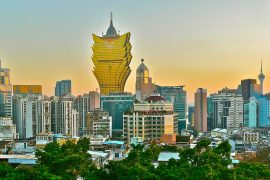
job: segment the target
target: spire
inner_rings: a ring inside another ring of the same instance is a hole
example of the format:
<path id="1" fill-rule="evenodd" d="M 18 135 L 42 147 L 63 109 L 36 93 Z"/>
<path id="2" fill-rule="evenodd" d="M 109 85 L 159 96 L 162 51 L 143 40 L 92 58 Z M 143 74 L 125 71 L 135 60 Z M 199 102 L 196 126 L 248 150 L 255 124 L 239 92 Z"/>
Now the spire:
<path id="1" fill-rule="evenodd" d="M 116 30 L 113 25 L 113 15 L 111 11 L 110 16 L 110 24 L 109 28 L 108 28 L 106 33 L 106 37 L 111 37 L 109 38 L 116 37 L 118 36 Z"/>
<path id="2" fill-rule="evenodd" d="M 261 74 L 262 72 L 263 66 L 262 61 L 262 57 L 261 59 Z"/>
<path id="3" fill-rule="evenodd" d="M 110 16 L 110 23 L 112 26 L 113 22 L 113 15 L 111 11 Z"/>

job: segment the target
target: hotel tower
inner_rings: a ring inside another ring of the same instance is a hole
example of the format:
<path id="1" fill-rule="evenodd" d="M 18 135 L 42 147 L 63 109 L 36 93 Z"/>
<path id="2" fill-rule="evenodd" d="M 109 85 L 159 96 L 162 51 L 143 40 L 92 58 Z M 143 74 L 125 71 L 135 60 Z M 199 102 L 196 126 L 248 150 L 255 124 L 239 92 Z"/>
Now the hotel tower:
<path id="1" fill-rule="evenodd" d="M 116 93 L 124 92 L 124 89 L 126 81 L 131 72 L 129 65 L 131 61 L 132 57 L 131 52 L 130 36 L 130 32 L 127 33 L 120 36 L 117 32 L 113 25 L 112 16 L 112 12 L 111 15 L 110 25 L 107 30 L 106 35 L 98 36 L 93 33 L 93 39 L 94 43 L 92 47 L 93 52 L 92 59 L 94 65 L 93 72 L 98 82 L 100 90 L 101 95 L 107 95 L 110 93 Z"/>

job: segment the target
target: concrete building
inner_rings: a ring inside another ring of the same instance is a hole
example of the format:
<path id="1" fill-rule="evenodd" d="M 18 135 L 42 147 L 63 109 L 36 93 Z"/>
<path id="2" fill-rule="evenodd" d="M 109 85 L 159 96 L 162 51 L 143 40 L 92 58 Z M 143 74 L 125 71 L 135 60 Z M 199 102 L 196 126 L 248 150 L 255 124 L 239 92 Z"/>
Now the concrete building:
<path id="1" fill-rule="evenodd" d="M 255 144 L 259 143 L 259 133 L 257 132 L 251 132 L 245 131 L 247 132 L 243 132 L 243 140 L 245 144 Z"/>
<path id="2" fill-rule="evenodd" d="M 133 107 L 133 95 L 130 93 L 112 93 L 106 96 L 101 96 L 101 109 L 105 111 L 109 112 L 109 114 L 112 118 L 112 135 L 115 137 L 121 137 L 123 133 L 123 113 L 129 110 Z"/>
<path id="3" fill-rule="evenodd" d="M 112 117 L 108 115 L 110 114 L 108 112 L 100 110 L 101 109 L 96 109 L 87 113 L 86 127 L 86 131 L 85 134 L 90 137 L 93 137 L 102 136 L 106 138 L 112 137 Z"/>
<path id="4" fill-rule="evenodd" d="M 17 133 L 16 132 L 16 125 L 14 125 L 11 118 L 9 117 L 0 117 L 0 141 L 12 141 L 19 138 Z"/>
<path id="5" fill-rule="evenodd" d="M 132 57 L 131 52 L 131 43 L 129 42 L 131 34 L 129 32 L 123 35 L 119 35 L 113 25 L 112 14 L 111 15 L 110 25 L 107 30 L 106 35 L 98 36 L 93 33 L 93 39 L 94 43 L 92 47 L 93 52 L 92 59 L 94 66 L 93 72 L 98 82 L 100 90 L 100 95 L 108 95 L 111 93 L 120 93 L 124 92 L 125 83 L 131 72 L 129 65 L 131 61 Z"/>
<path id="6" fill-rule="evenodd" d="M 17 128 L 17 132 L 19 133 L 19 137 L 23 139 L 31 138 L 35 136 L 37 131 L 38 113 L 38 100 L 37 98 L 19 97 L 14 97 L 13 100 L 13 121 Z"/>
<path id="7" fill-rule="evenodd" d="M 213 128 L 220 128 L 224 129 L 231 128 L 238 128 L 242 126 L 243 124 L 243 96 L 239 95 L 233 91 L 230 91 L 230 90 L 226 88 L 216 94 L 212 94 L 211 97 L 213 97 Z"/>
<path id="8" fill-rule="evenodd" d="M 134 104 L 133 110 L 127 111 L 124 115 L 124 120 L 123 124 L 124 130 L 124 137 L 129 143 L 132 137 L 142 137 L 143 140 L 160 140 L 163 134 L 170 134 L 178 132 L 178 126 L 177 113 L 175 113 L 173 107 L 173 103 L 166 101 L 166 99 L 159 95 L 153 95 L 147 98 L 146 98 L 144 102 L 140 103 L 140 102 Z"/>
<path id="9" fill-rule="evenodd" d="M 50 133 L 51 131 L 51 102 L 50 98 L 46 97 L 41 97 L 43 98 L 38 100 L 37 109 L 38 113 L 37 130 L 37 134 L 42 133 Z"/>
<path id="10" fill-rule="evenodd" d="M 79 131 L 80 135 L 84 135 L 85 133 L 87 113 L 97 108 L 100 108 L 100 98 L 99 93 L 94 91 L 91 91 L 87 94 L 81 95 L 77 97 L 74 103 L 75 110 L 76 109 L 79 113 Z"/>
<path id="11" fill-rule="evenodd" d="M 182 132 L 180 131 L 187 128 L 187 94 L 185 89 L 184 91 L 184 86 L 161 86 L 157 85 L 156 88 L 158 93 L 168 101 L 173 103 L 174 107 L 174 112 L 178 114 L 178 133 Z"/>
<path id="12" fill-rule="evenodd" d="M 146 67 L 144 63 L 144 59 L 141 59 L 141 63 L 137 69 L 136 72 L 136 86 L 135 84 L 136 92 L 136 99 L 140 101 L 141 101 L 146 98 L 150 96 L 154 91 L 155 90 L 155 86 L 152 82 L 152 78 L 150 77 L 148 68 Z"/>
<path id="13" fill-rule="evenodd" d="M 206 132 L 207 130 L 207 90 L 202 88 L 199 88 L 195 94 L 195 100 L 194 119 L 194 128 L 199 132 Z"/>
<path id="14" fill-rule="evenodd" d="M 10 69 L 1 67 L 1 60 L 0 62 L 0 117 L 12 117 L 12 85 L 10 79 Z"/>
<path id="15" fill-rule="evenodd" d="M 257 121 L 258 113 L 257 102 L 255 97 L 251 97 L 249 101 L 249 103 L 245 103 L 244 106 L 244 126 L 247 127 L 252 128 L 256 128 L 257 126 Z"/>
<path id="16" fill-rule="evenodd" d="M 64 96 L 68 94 L 71 94 L 72 93 L 71 89 L 72 91 L 71 86 L 71 80 L 60 80 L 62 81 L 58 81 L 56 82 L 55 91 L 55 96 Z"/>
<path id="17" fill-rule="evenodd" d="M 52 128 L 55 133 L 61 134 L 69 136 L 75 137 L 79 136 L 79 128 L 78 130 L 79 124 L 79 114 L 77 110 L 73 108 L 73 103 L 75 99 L 75 97 L 69 94 L 65 96 L 63 96 L 60 98 L 55 98 L 52 102 Z"/>

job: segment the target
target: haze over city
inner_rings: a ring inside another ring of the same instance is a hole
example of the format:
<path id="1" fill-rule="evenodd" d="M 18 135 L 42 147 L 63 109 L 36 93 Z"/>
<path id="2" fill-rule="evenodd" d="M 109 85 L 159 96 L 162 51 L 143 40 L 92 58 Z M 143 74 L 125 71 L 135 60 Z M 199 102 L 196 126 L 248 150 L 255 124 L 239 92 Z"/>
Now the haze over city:
<path id="1" fill-rule="evenodd" d="M 130 31 L 132 48 L 131 53 L 133 57 L 130 66 L 132 71 L 124 90 L 135 93 L 135 72 L 140 63 L 140 59 L 144 58 L 154 82 L 160 85 L 185 85 L 188 95 L 188 103 L 193 102 L 195 90 L 199 87 L 207 88 L 209 94 L 217 91 L 225 86 L 235 89 L 242 79 L 251 78 L 256 79 L 259 73 L 261 57 L 263 61 L 264 72 L 266 76 L 264 90 L 269 93 L 270 88 L 269 77 L 270 55 L 269 51 L 270 33 L 270 1 L 251 1 L 247 0 L 235 1 L 172 1 L 168 2 L 155 0 L 141 1 L 125 1 L 121 0 L 115 1 L 82 1 L 78 2 L 66 0 L 46 2 L 28 1 L 4 1 L 0 3 L 0 56 L 3 66 L 11 68 L 11 80 L 13 84 L 39 84 L 43 86 L 43 94 L 53 95 L 56 80 L 71 79 L 73 94 L 78 95 L 98 88 L 98 84 L 92 72 L 93 66 L 91 58 L 92 52 L 91 46 L 93 45 L 92 33 L 99 35 L 106 32 L 110 19 L 110 12 L 113 12 L 114 27 L 122 34 Z"/>

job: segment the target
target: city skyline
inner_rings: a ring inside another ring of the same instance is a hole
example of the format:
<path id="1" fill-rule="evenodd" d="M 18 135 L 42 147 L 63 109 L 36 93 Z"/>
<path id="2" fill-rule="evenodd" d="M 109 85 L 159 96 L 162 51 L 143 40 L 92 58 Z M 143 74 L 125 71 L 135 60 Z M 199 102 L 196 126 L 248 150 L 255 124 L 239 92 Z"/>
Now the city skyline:
<path id="1" fill-rule="evenodd" d="M 207 1 L 194 3 L 194 2 L 175 1 L 175 5 L 165 5 L 162 1 L 136 2 L 130 2 L 127 8 L 114 2 L 83 1 L 79 4 L 68 1 L 54 2 L 52 7 L 47 3 L 30 1 L 22 2 L 1 2 L 0 11 L 1 28 L 0 33 L 0 58 L 4 67 L 11 69 L 11 84 L 42 84 L 44 94 L 53 96 L 55 82 L 62 79 L 71 79 L 73 84 L 72 91 L 76 96 L 98 88 L 98 84 L 92 72 L 93 65 L 91 59 L 93 41 L 91 37 L 92 33 L 99 35 L 106 32 L 110 19 L 110 11 L 114 13 L 114 25 L 121 35 L 126 32 L 131 32 L 132 53 L 133 57 L 131 64 L 131 74 L 127 81 L 125 91 L 135 93 L 136 69 L 143 58 L 153 77 L 153 82 L 159 85 L 186 85 L 189 103 L 193 102 L 193 95 L 198 87 L 206 88 L 210 94 L 219 90 L 226 86 L 235 89 L 242 79 L 257 79 L 260 72 L 261 57 L 264 65 L 265 82 L 264 89 L 265 94 L 270 91 L 269 75 L 270 55 L 267 48 L 270 37 L 268 33 L 270 29 L 270 23 L 266 21 L 270 14 L 270 2 L 264 1 L 238 1 L 234 3 L 220 1 L 220 3 Z M 102 8 L 92 8 L 91 5 L 102 6 Z M 159 15 L 161 6 L 163 14 Z"/>

